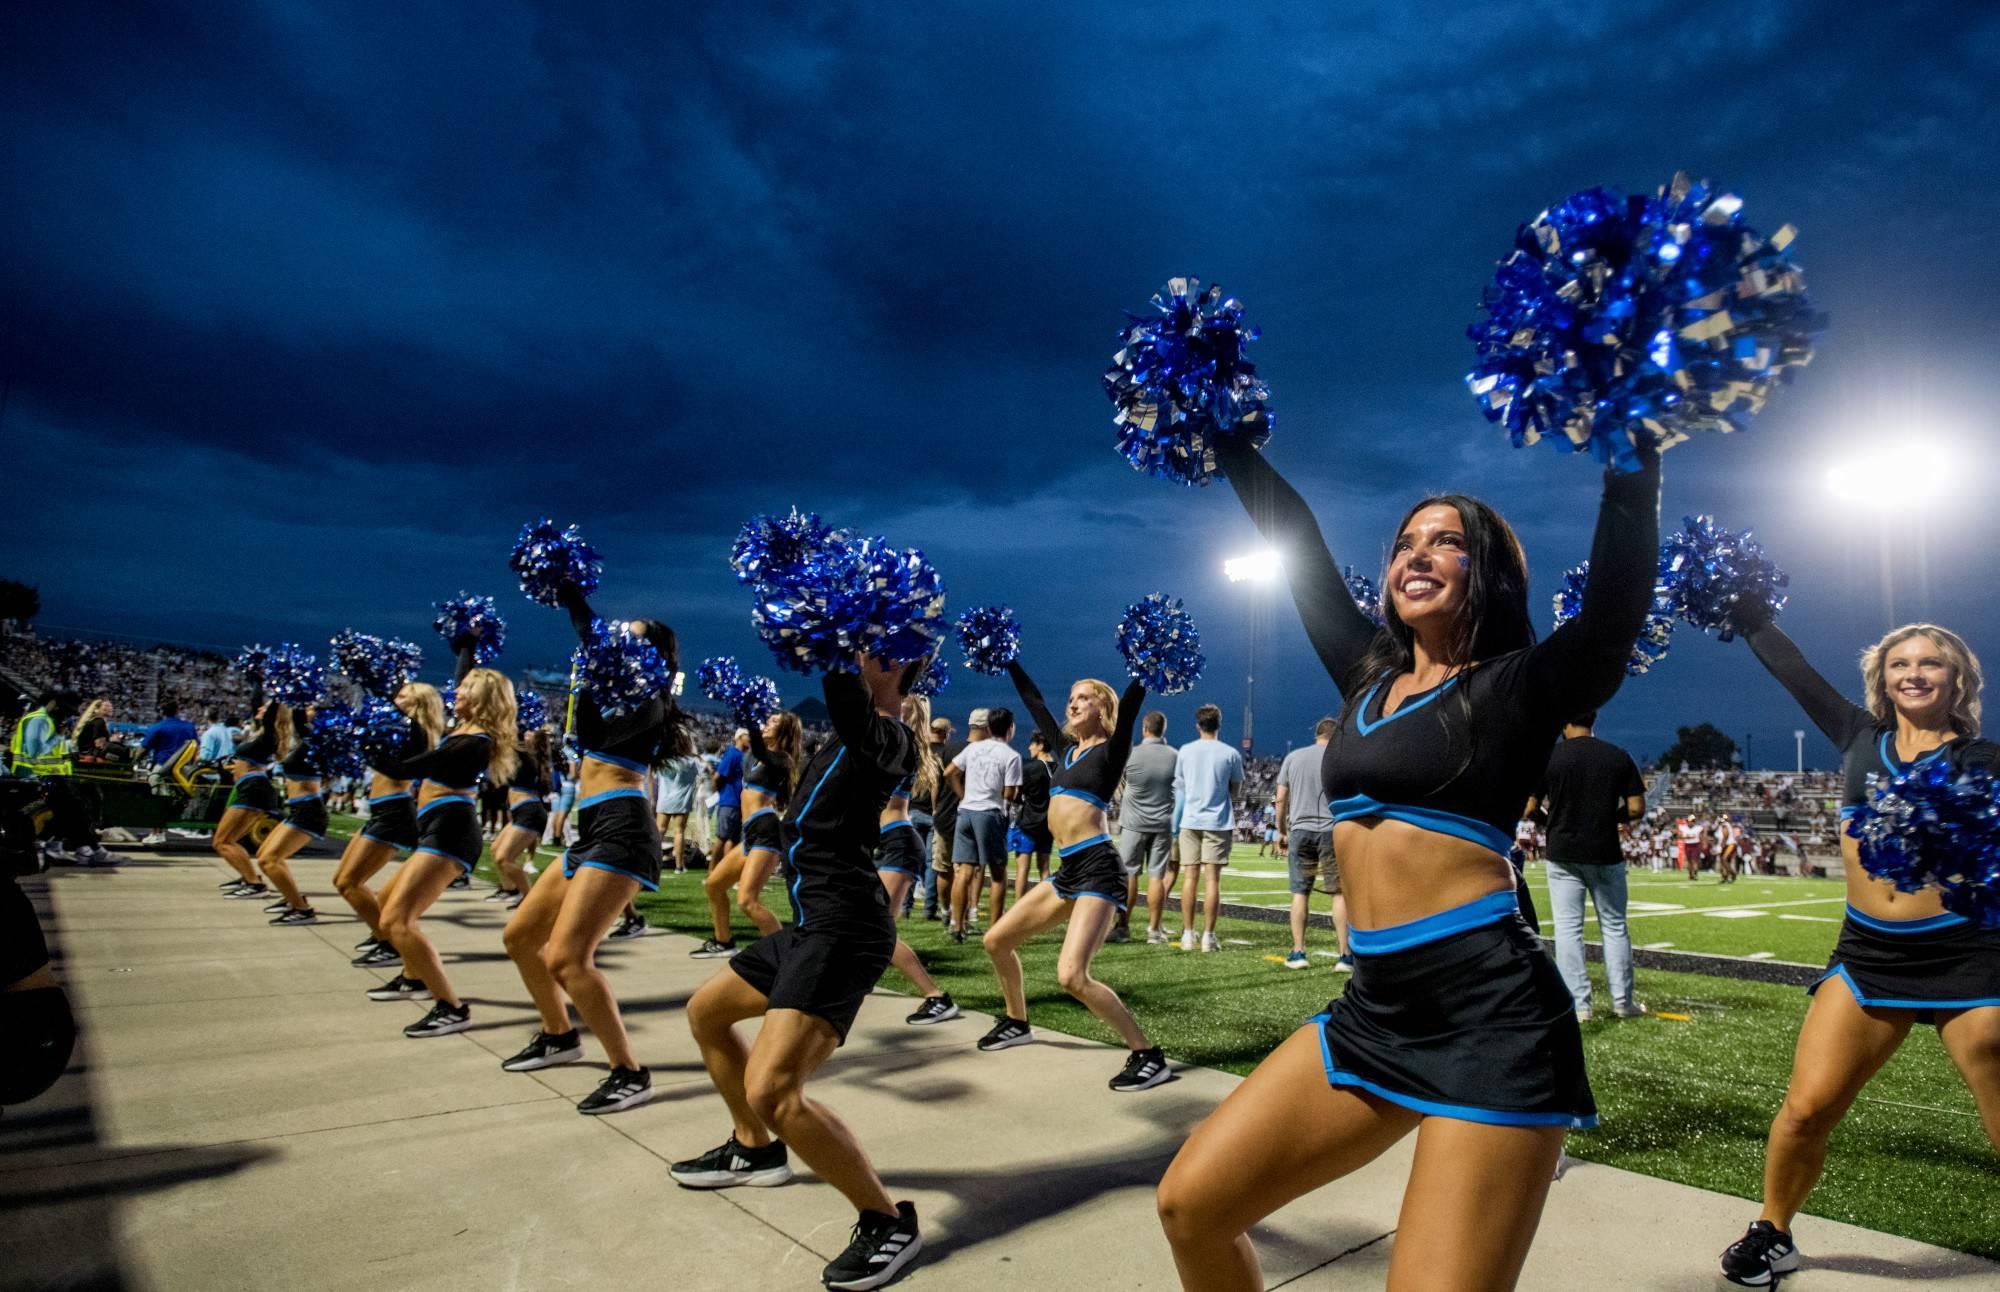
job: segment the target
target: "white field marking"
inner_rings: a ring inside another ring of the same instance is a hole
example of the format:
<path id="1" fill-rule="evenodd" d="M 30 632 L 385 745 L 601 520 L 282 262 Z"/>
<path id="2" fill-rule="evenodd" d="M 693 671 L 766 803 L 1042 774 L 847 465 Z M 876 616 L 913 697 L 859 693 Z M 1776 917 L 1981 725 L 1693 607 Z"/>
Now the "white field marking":
<path id="1" fill-rule="evenodd" d="M 1310 953 L 1315 956 L 1332 959 L 1338 959 L 1340 954 L 1336 951 L 1331 951 L 1317 950 Z"/>
<path id="2" fill-rule="evenodd" d="M 1748 953 L 1738 958 L 1749 960 L 1764 960 L 1774 958 L 1775 953 L 1767 951 L 1758 951 L 1760 952 Z"/>
<path id="3" fill-rule="evenodd" d="M 1657 942 L 1653 943 L 1643 944 L 1638 949 L 1651 950 L 1662 950 L 1674 948 L 1675 944 L 1671 942 Z"/>
<path id="4" fill-rule="evenodd" d="M 1839 896 L 1805 899 L 1796 899 L 1771 903 L 1739 904 L 1711 908 L 1693 907 L 1675 911 L 1631 911 L 1629 918 L 1633 919 L 1675 914 L 1714 914 L 1727 911 L 1746 911 L 1759 912 L 1780 907 L 1846 902 L 1845 894 Z"/>
<path id="5" fill-rule="evenodd" d="M 1776 919 L 1809 922 L 1825 922 L 1838 924 L 1843 922 L 1841 918 L 1799 914 L 1786 912 L 1777 914 Z"/>
<path id="6" fill-rule="evenodd" d="M 1635 901 L 1627 901 L 1628 911 L 1650 911 L 1654 912 L 1667 911 L 1683 911 L 1691 908 L 1679 904 Z"/>
<path id="7" fill-rule="evenodd" d="M 1239 896 L 1268 896 L 1279 895 L 1290 896 L 1290 888 L 1280 889 L 1265 888 L 1263 889 L 1235 889 L 1225 890 L 1224 898 L 1231 898 Z"/>
<path id="8" fill-rule="evenodd" d="M 1239 946 L 1252 946 L 1256 945 L 1253 941 L 1245 939 L 1233 938 L 1226 938 L 1221 940 L 1224 945 Z"/>
<path id="9" fill-rule="evenodd" d="M 1754 918 L 1763 916 L 1766 912 L 1760 910 L 1744 909 L 1718 909 L 1698 912 L 1706 917 L 1731 919 Z"/>

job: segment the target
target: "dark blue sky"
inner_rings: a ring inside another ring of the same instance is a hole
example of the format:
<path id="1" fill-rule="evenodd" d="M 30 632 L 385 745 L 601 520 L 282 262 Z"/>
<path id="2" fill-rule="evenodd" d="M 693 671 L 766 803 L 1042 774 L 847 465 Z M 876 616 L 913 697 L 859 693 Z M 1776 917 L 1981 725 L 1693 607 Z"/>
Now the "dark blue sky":
<path id="1" fill-rule="evenodd" d="M 1253 544 L 1231 495 L 1143 480 L 1119 460 L 1098 379 L 1121 319 L 1173 273 L 1219 279 L 1247 304 L 1280 417 L 1269 453 L 1315 502 L 1337 556 L 1372 569 L 1403 506 L 1427 489 L 1465 488 L 1502 507 L 1529 547 L 1538 615 L 1562 570 L 1586 555 L 1597 477 L 1586 461 L 1506 448 L 1461 386 L 1476 294 L 1520 220 L 1587 184 L 1653 187 L 1683 167 L 1745 194 L 1752 224 L 1800 226 L 1799 258 L 1833 324 L 1813 365 L 1747 435 L 1681 446 L 1666 457 L 1668 519 L 1699 509 L 1756 529 L 1795 579 L 1786 625 L 1833 678 L 1858 692 L 1855 651 L 1896 621 L 1926 616 L 1957 627 L 2000 661 L 1990 449 L 2000 291 L 2000 11 L 1977 3 L 1523 3 L 1519 4 L 614 6 L 10 6 L 0 18 L 0 130 L 11 192 L 0 205 L 9 523 L 0 527 L 0 574 L 40 583 L 47 622 L 232 646 L 248 638 L 322 640 L 339 626 L 428 637 L 429 602 L 462 587 L 502 596 L 515 666 L 558 661 L 568 645 L 561 617 L 519 599 L 503 565 L 514 530 L 538 512 L 581 523 L 609 560 L 602 610 L 671 618 L 694 657 L 725 652 L 766 668 L 724 557 L 746 515 L 796 504 L 925 549 L 946 574 L 954 607 L 1011 600 L 1042 685 L 1118 670 L 1111 631 L 1124 604 L 1155 588 L 1182 595 L 1206 631 L 1209 683 L 1166 706 L 1184 737 L 1197 699 L 1220 701 L 1239 731 L 1248 595 L 1222 580 L 1218 560 Z M 1602 730 L 1647 755 L 1700 719 L 1754 739 L 1758 763 L 1788 762 L 1798 714 L 1745 651 L 1684 635 L 1669 660 L 1621 692 Z M 1863 441 L 1912 444 L 1920 431 L 1952 447 L 1906 469 L 1949 472 L 1962 491 L 1921 518 L 1848 514 L 1820 485 L 1826 461 Z M 1302 739 L 1333 696 L 1281 594 L 1259 652 L 1259 745 Z M 961 670 L 948 709 L 1002 695 Z"/>

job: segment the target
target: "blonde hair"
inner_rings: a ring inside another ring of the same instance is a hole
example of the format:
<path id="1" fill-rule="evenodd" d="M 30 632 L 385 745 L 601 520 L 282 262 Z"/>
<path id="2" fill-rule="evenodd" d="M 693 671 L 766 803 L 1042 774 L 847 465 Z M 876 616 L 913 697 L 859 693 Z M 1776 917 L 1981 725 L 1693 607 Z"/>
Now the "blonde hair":
<path id="1" fill-rule="evenodd" d="M 86 702 L 73 724 L 70 736 L 72 742 L 80 739 L 84 725 L 98 715 L 100 705 L 107 710 L 111 707 L 106 697 L 98 697 Z"/>
<path id="2" fill-rule="evenodd" d="M 443 699 L 436 687 L 426 683 L 411 680 L 403 685 L 400 693 L 408 699 L 407 717 L 428 735 L 430 747 L 435 748 L 442 740 L 446 725 Z"/>
<path id="3" fill-rule="evenodd" d="M 929 739 L 931 712 L 929 697 L 911 693 L 903 698 L 902 719 L 911 732 L 917 756 L 917 766 L 913 779 L 913 794 L 920 796 L 934 794 L 940 775 L 939 761 Z"/>
<path id="4" fill-rule="evenodd" d="M 1952 670 L 1952 692 L 1949 707 L 1951 725 L 1961 736 L 1976 736 L 1980 733 L 1982 674 L 1978 659 L 1963 639 L 1951 631 L 1930 623 L 1912 623 L 1896 628 L 1862 653 L 1861 663 L 1868 710 L 1878 722 L 1893 723 L 1896 715 L 1885 678 L 1887 657 L 1891 649 L 1915 637 L 1929 637 Z"/>
<path id="5" fill-rule="evenodd" d="M 803 771 L 804 733 L 802 721 L 792 712 L 782 710 L 773 715 L 776 725 L 777 733 L 767 746 L 787 759 L 788 790 L 795 787 Z"/>
<path id="6" fill-rule="evenodd" d="M 455 699 L 456 726 L 475 728 L 489 737 L 490 749 L 488 776 L 497 784 L 509 780 L 518 764 L 518 708 L 512 683 L 504 674 L 489 668 L 474 668 L 458 683 Z"/>
<path id="7" fill-rule="evenodd" d="M 1117 725 L 1119 697 L 1109 684 L 1099 679 L 1085 677 L 1072 684 L 1071 692 L 1080 686 L 1088 692 L 1099 708 L 1107 738 Z M 1066 722 L 1062 734 L 1072 740 L 1078 739 L 1075 733 Z"/>

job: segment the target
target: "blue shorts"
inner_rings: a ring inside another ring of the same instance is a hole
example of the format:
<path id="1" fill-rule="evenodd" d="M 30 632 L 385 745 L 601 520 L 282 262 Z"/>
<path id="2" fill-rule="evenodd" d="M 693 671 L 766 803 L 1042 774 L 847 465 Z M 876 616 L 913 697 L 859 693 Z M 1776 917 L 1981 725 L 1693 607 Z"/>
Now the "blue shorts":
<path id="1" fill-rule="evenodd" d="M 1008 862 L 1006 817 L 1001 812 L 986 810 L 968 810 L 961 808 L 956 822 L 952 853 L 955 865 L 979 865 L 991 868 L 1004 868 Z"/>
<path id="2" fill-rule="evenodd" d="M 742 842 L 743 823 L 740 807 L 735 805 L 720 805 L 717 810 L 717 837 L 723 841 L 733 843 Z"/>
<path id="3" fill-rule="evenodd" d="M 555 809 L 556 813 L 565 813 L 574 809 L 577 796 L 577 783 L 574 779 L 565 781 L 556 796 Z"/>

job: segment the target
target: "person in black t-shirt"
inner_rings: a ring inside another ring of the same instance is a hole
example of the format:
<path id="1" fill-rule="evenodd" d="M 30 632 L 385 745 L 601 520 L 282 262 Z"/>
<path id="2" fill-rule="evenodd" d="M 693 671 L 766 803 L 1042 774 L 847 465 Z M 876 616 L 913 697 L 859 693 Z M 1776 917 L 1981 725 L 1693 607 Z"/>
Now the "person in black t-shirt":
<path id="1" fill-rule="evenodd" d="M 1585 893 L 1597 911 L 1615 1016 L 1628 1019 L 1647 1012 L 1633 999 L 1632 948 L 1626 922 L 1627 888 L 1619 825 L 1644 816 L 1644 787 L 1635 763 L 1625 751 L 1592 735 L 1596 714 L 1588 711 L 1568 723 L 1526 814 L 1546 821 L 1550 899 L 1554 914 L 1557 965 L 1582 1021 L 1592 1018 L 1592 989 L 1585 967 L 1583 931 Z"/>
<path id="2" fill-rule="evenodd" d="M 1051 784 L 1050 769 L 1050 754 L 1042 734 L 1038 731 L 1030 737 L 1027 756 L 1023 761 L 1020 809 L 1014 826 L 1029 846 L 1024 848 L 1009 847 L 1018 856 L 1014 891 L 1016 900 L 1025 895 L 1030 884 L 1031 866 L 1036 882 L 1048 877 L 1053 840 L 1048 823 Z"/>

